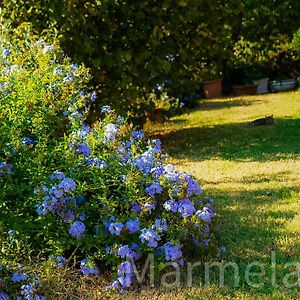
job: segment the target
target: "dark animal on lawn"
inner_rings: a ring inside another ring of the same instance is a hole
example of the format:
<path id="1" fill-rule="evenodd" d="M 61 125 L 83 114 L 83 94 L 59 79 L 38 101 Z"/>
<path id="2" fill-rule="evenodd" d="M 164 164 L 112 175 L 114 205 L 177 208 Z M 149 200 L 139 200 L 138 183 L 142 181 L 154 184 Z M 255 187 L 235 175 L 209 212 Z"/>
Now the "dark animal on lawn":
<path id="1" fill-rule="evenodd" d="M 267 125 L 274 124 L 275 121 L 274 120 L 273 115 L 269 116 L 265 116 L 267 117 L 257 119 L 251 122 L 249 125 L 254 126 Z"/>

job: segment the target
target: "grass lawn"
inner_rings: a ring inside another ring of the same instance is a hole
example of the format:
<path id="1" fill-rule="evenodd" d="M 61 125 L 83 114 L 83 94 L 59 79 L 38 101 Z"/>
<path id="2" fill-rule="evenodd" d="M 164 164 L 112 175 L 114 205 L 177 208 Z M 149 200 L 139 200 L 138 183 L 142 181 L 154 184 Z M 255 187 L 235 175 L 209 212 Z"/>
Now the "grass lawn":
<path id="1" fill-rule="evenodd" d="M 238 288 L 233 285 L 233 272 L 231 268 L 226 269 L 224 287 L 216 286 L 218 275 L 216 271 L 212 276 L 213 285 L 203 286 L 203 270 L 195 271 L 193 287 L 189 288 L 184 285 L 177 290 L 165 291 L 144 289 L 138 294 L 128 294 L 122 299 L 160 299 L 164 300 L 191 299 L 299 299 L 300 288 L 284 288 L 283 280 L 289 272 L 295 271 L 294 266 L 287 267 L 287 263 L 300 260 L 300 159 L 300 92 L 253 96 L 249 97 L 208 100 L 201 102 L 199 107 L 187 115 L 177 117 L 162 126 L 157 126 L 148 129 L 151 135 L 162 139 L 164 151 L 169 153 L 173 162 L 182 170 L 188 171 L 198 178 L 206 192 L 214 198 L 219 220 L 222 244 L 228 249 L 222 256 L 223 262 L 234 262 L 238 265 L 240 278 Z M 53 278 L 53 291 L 57 290 L 56 299 L 102 299 L 101 288 L 97 289 L 90 281 L 75 284 L 63 275 Z M 244 275 L 247 265 L 253 262 L 258 262 L 263 266 L 265 273 L 260 281 L 261 287 L 252 287 L 248 284 Z M 247 125 L 251 120 L 273 114 L 276 121 L 274 125 L 255 127 Z M 276 254 L 276 275 L 272 266 L 271 255 L 274 250 Z M 59 292 L 59 286 L 64 286 L 67 291 L 73 290 L 75 295 Z M 274 287 L 271 282 L 272 274 L 275 276 L 278 287 Z M 289 277 L 290 283 L 295 282 L 295 278 Z"/>
<path id="2" fill-rule="evenodd" d="M 295 267 L 287 267 L 287 263 L 300 260 L 300 159 L 300 92 L 260 95 L 238 98 L 215 99 L 202 101 L 199 108 L 190 113 L 173 119 L 163 126 L 151 128 L 152 135 L 161 138 L 164 150 L 170 154 L 174 163 L 182 170 L 188 171 L 196 176 L 202 184 L 203 189 L 214 198 L 219 217 L 223 243 L 227 249 L 223 257 L 224 262 L 235 262 L 239 265 L 240 280 L 238 288 L 234 287 L 230 269 L 225 277 L 225 285 L 221 288 L 215 286 L 199 287 L 199 283 L 203 282 L 203 278 L 198 279 L 192 289 L 183 288 L 179 291 L 175 291 L 159 296 L 154 292 L 144 298 L 172 299 L 299 299 L 300 288 L 284 288 L 283 280 L 290 272 L 295 271 Z M 252 287 L 247 284 L 244 273 L 248 264 L 258 262 L 264 266 L 266 273 L 260 281 L 261 287 Z M 276 121 L 274 125 L 254 127 L 247 125 L 251 120 L 273 114 Z M 276 252 L 276 274 L 277 288 L 272 285 L 271 281 L 273 270 L 271 260 L 272 250 Z M 295 283 L 297 278 L 290 276 L 289 283 Z"/>

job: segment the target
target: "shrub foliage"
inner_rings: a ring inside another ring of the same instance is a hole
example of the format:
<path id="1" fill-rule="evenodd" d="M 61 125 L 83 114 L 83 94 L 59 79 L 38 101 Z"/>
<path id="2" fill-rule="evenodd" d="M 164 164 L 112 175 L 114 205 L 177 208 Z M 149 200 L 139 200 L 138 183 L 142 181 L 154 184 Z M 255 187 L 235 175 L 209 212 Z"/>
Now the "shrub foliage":
<path id="1" fill-rule="evenodd" d="M 196 180 L 188 174 L 178 172 L 162 152 L 159 140 L 147 140 L 141 130 L 132 130 L 123 117 L 116 115 L 109 106 L 102 106 L 100 119 L 91 125 L 86 123 L 89 105 L 95 101 L 95 93 L 87 90 L 87 83 L 90 77 L 86 67 L 72 64 L 56 44 L 47 44 L 42 40 L 29 40 L 21 47 L 4 44 L 1 59 L 0 78 L 0 224 L 2 273 L 7 277 L 6 292 L 14 293 L 15 286 L 20 287 L 22 296 L 32 297 L 39 287 L 38 278 L 25 271 L 16 263 L 38 255 L 52 260 L 57 267 L 65 267 L 67 261 L 76 257 L 83 275 L 97 275 L 102 271 L 112 269 L 113 282 L 109 289 L 124 291 L 133 284 L 132 260 L 143 263 L 149 253 L 155 255 L 157 264 L 170 261 L 182 265 L 185 258 L 194 253 L 200 256 L 218 253 L 218 248 L 213 229 L 214 210 L 210 198 L 205 196 Z"/>

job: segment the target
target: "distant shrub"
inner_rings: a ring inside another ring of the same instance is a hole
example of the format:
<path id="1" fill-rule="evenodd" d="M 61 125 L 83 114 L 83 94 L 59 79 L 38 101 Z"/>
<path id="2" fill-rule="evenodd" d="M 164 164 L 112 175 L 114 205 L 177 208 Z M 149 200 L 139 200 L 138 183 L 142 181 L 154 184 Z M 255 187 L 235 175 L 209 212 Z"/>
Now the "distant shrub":
<path id="1" fill-rule="evenodd" d="M 157 262 L 172 261 L 182 265 L 186 256 L 192 253 L 201 255 L 216 254 L 218 249 L 212 225 L 215 213 L 210 198 L 205 197 L 197 181 L 188 174 L 179 172 L 168 161 L 168 157 L 162 153 L 159 140 L 146 140 L 142 131 L 130 129 L 124 118 L 116 115 L 109 106 L 104 106 L 101 111 L 102 117 L 91 126 L 86 123 L 89 104 L 95 100 L 95 93 L 86 91 L 89 74 L 86 68 L 72 64 L 56 44 L 51 45 L 39 40 L 28 43 L 24 48 L 3 47 L 2 51 L 0 73 L 0 232 L 3 251 L 1 259 L 6 267 L 11 260 L 11 268 L 5 268 L 5 272 L 18 272 L 16 281 L 25 284 L 31 277 L 16 265 L 17 261 L 39 254 L 50 258 L 57 267 L 64 267 L 67 260 L 75 256 L 80 262 L 78 266 L 84 275 L 98 275 L 102 270 L 112 269 L 114 280 L 110 288 L 123 291 L 131 286 L 133 279 L 131 259 L 142 262 L 150 253 L 154 254 Z M 26 250 L 15 255 L 13 243 L 21 245 Z M 32 283 L 28 290 L 32 298 L 39 283 Z M 13 277 L 7 277 L 7 281 L 11 283 Z M 22 289 L 24 299 L 27 292 Z"/>
<path id="2" fill-rule="evenodd" d="M 299 53 L 300 49 L 300 27 L 294 34 L 293 36 L 292 45 Z"/>

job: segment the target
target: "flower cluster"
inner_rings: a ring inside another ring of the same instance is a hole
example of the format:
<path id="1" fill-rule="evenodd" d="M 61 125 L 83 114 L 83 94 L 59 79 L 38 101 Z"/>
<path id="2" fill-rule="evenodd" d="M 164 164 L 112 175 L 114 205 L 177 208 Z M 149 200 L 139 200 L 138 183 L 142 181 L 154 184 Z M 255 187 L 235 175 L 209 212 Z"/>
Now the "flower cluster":
<path id="1" fill-rule="evenodd" d="M 51 262 L 52 260 L 52 265 L 53 267 L 57 267 L 61 269 L 64 269 L 66 265 L 67 261 L 67 259 L 65 257 L 61 256 L 56 256 L 56 258 L 54 255 L 50 256 Z"/>
<path id="2" fill-rule="evenodd" d="M 45 296 L 38 294 L 38 291 L 41 286 L 40 282 L 40 278 L 36 275 L 32 273 L 26 273 L 22 271 L 22 267 L 19 263 L 18 270 L 13 272 L 10 277 L 10 281 L 17 289 L 17 293 L 14 299 L 21 300 L 46 300 Z M 3 290 L 0 290 L 0 300 L 7 300 L 11 298 L 7 291 Z M 11 269 L 10 265 L 5 266 L 1 265 L 0 270 L 9 273 Z"/>
<path id="3" fill-rule="evenodd" d="M 0 162 L 0 175 L 8 174 L 8 175 L 12 174 L 13 167 L 12 166 L 12 165 L 6 162 Z"/>
<path id="4" fill-rule="evenodd" d="M 78 205 L 82 202 L 84 198 L 80 197 L 73 197 L 72 194 L 76 189 L 76 185 L 75 181 L 71 178 L 66 177 L 64 173 L 55 171 L 49 178 L 52 184 L 49 188 L 44 184 L 40 189 L 36 189 L 36 193 L 43 196 L 43 200 L 42 204 L 38 205 L 36 210 L 39 215 L 45 215 L 51 213 L 56 215 L 62 218 L 65 223 L 71 223 L 71 224 L 68 230 L 70 235 L 77 238 L 81 237 L 84 233 L 86 228 L 85 224 L 82 222 L 86 216 L 82 213 L 76 213 L 76 209 Z"/>
<path id="5" fill-rule="evenodd" d="M 180 249 L 180 246 L 176 245 L 171 244 L 173 243 L 168 242 L 162 247 L 163 249 L 166 261 L 173 261 L 171 262 L 177 261 L 181 266 L 184 262 L 182 255 L 183 257 L 183 255 Z"/>
<path id="6" fill-rule="evenodd" d="M 153 229 L 149 229 L 145 228 L 141 230 L 140 239 L 142 243 L 147 243 L 147 246 L 152 248 L 156 248 L 158 246 L 158 242 L 162 239 L 161 238 Z"/>
<path id="7" fill-rule="evenodd" d="M 97 267 L 94 262 L 88 259 L 83 259 L 80 264 L 80 268 L 84 276 L 85 275 L 95 275 L 95 276 L 99 275 L 99 271 Z"/>
<path id="8" fill-rule="evenodd" d="M 214 240 L 211 226 L 213 222 L 214 212 L 209 198 L 204 197 L 201 187 L 191 175 L 178 172 L 175 167 L 168 162 L 168 158 L 161 153 L 161 145 L 159 140 L 145 141 L 143 131 L 126 132 L 121 127 L 120 118 L 114 115 L 113 110 L 107 106 L 101 110 L 105 113 L 104 119 L 95 123 L 92 128 L 85 124 L 81 124 L 69 137 L 70 151 L 70 160 L 68 164 L 72 166 L 67 175 L 61 172 L 54 172 L 49 179 L 52 185 L 42 185 L 38 190 L 37 196 L 43 196 L 43 201 L 37 209 L 45 218 L 49 212 L 64 223 L 69 224 L 68 231 L 74 243 L 80 238 L 80 245 L 84 245 L 93 239 L 102 250 L 101 255 L 96 252 L 82 252 L 91 259 L 82 261 L 80 267 L 84 275 L 97 275 L 98 270 L 94 261 L 103 260 L 110 264 L 119 264 L 119 278 L 108 288 L 117 289 L 123 292 L 132 284 L 132 276 L 123 272 L 124 265 L 128 267 L 128 260 L 138 261 L 146 254 L 153 253 L 160 260 L 167 262 L 175 262 L 182 266 L 184 262 L 183 245 L 207 248 Z M 78 201 L 80 197 L 85 201 Z"/>
<path id="9" fill-rule="evenodd" d="M 129 261 L 125 261 L 119 266 L 117 274 L 118 274 L 118 278 L 106 289 L 117 289 L 121 291 L 121 293 L 124 293 L 126 289 L 130 287 L 133 281 L 133 269 L 132 265 Z"/>

